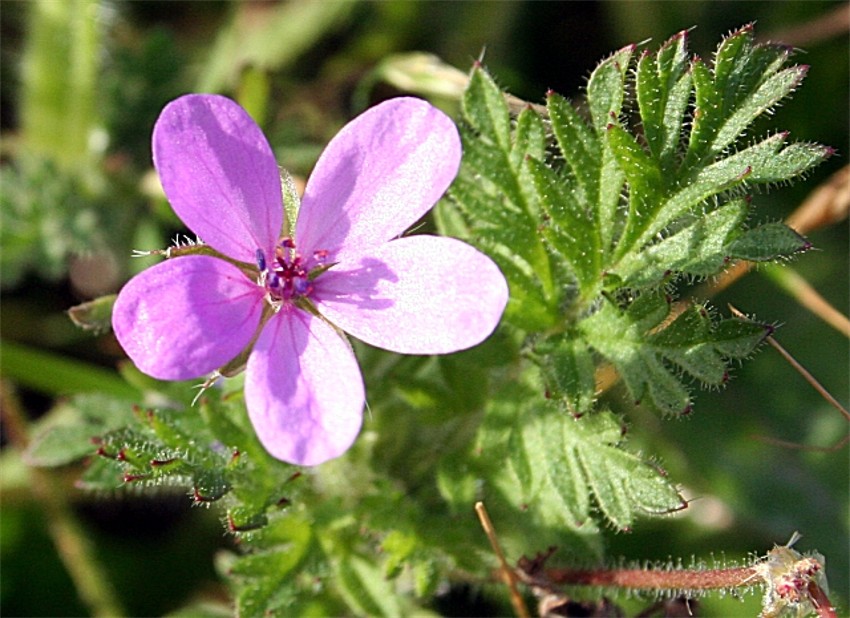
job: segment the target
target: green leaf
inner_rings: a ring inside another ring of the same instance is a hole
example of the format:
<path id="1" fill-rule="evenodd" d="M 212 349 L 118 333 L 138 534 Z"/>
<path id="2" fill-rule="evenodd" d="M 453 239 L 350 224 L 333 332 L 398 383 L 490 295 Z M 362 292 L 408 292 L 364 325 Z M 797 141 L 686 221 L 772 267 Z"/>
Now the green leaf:
<path id="1" fill-rule="evenodd" d="M 526 436 L 522 429 L 521 423 L 517 422 L 515 427 L 510 432 L 507 446 L 508 452 L 508 462 L 518 481 L 518 485 L 521 489 L 523 502 L 529 502 L 540 488 L 535 486 L 535 477 L 530 453 L 539 452 L 537 446 L 543 447 L 540 435 L 532 435 Z"/>
<path id="2" fill-rule="evenodd" d="M 581 338 L 559 337 L 550 339 L 536 346 L 535 351 L 541 355 L 540 365 L 544 378 L 553 396 L 563 396 L 569 410 L 575 414 L 582 414 L 592 409 L 595 399 L 595 386 L 594 373 L 595 367 L 590 349 Z"/>
<path id="3" fill-rule="evenodd" d="M 462 100 L 462 109 L 464 118 L 477 133 L 488 140 L 502 152 L 510 152 L 511 148 L 510 125 L 510 117 L 508 108 L 503 95 L 490 76 L 480 66 L 476 66 L 472 72 L 469 83 Z"/>
<path id="4" fill-rule="evenodd" d="M 788 47 L 772 44 L 755 44 L 751 24 L 731 34 L 720 45 L 716 54 L 713 74 L 700 60 L 695 61 L 691 66 L 695 84 L 696 106 L 687 157 L 682 168 L 687 169 L 707 159 L 717 157 L 740 137 L 757 117 L 767 112 L 782 99 L 789 95 L 805 76 L 806 67 L 793 67 L 779 71 L 790 55 Z"/>
<path id="5" fill-rule="evenodd" d="M 547 109 L 559 150 L 577 181 L 581 192 L 578 197 L 578 201 L 590 205 L 598 204 L 599 188 L 599 178 L 601 167 L 601 146 L 597 136 L 568 101 L 556 93 L 550 91 L 547 95 Z"/>
<path id="6" fill-rule="evenodd" d="M 38 466 L 58 466 L 68 464 L 95 453 L 97 449 L 96 438 L 102 434 L 125 425 L 133 419 L 130 404 L 125 400 L 116 399 L 100 394 L 77 395 L 54 408 L 34 426 L 31 441 L 22 456 L 29 465 Z"/>
<path id="7" fill-rule="evenodd" d="M 558 511 L 562 524 L 577 530 L 590 524 L 592 506 L 598 507 L 609 523 L 619 529 L 628 529 L 639 515 L 664 513 L 684 508 L 685 502 L 673 484 L 658 470 L 622 448 L 623 434 L 621 425 L 610 412 L 599 412 L 575 418 L 559 411 L 553 406 L 536 406 L 525 425 L 515 430 L 522 433 L 522 439 L 511 439 L 512 448 L 524 448 L 531 472 L 531 485 L 540 488 L 523 499 L 543 509 L 543 501 L 551 502 L 553 491 L 558 504 L 550 507 Z"/>
<path id="8" fill-rule="evenodd" d="M 290 610 L 298 594 L 297 581 L 292 574 L 306 558 L 312 543 L 312 534 L 309 522 L 292 515 L 276 518 L 271 525 L 254 536 L 251 543 L 252 551 L 229 562 L 225 567 L 229 583 L 234 590 L 237 609 L 239 616 L 265 616 Z"/>
<path id="9" fill-rule="evenodd" d="M 590 500 L 592 489 L 588 487 L 588 480 L 581 466 L 578 453 L 565 442 L 564 429 L 556 418 L 553 423 L 540 424 L 541 440 L 540 444 L 543 452 L 549 486 L 544 491 L 554 490 L 561 502 L 562 516 L 566 524 L 576 527 L 584 526 L 590 517 Z"/>
<path id="10" fill-rule="evenodd" d="M 393 530 L 384 538 L 381 544 L 381 550 L 386 556 L 386 560 L 384 563 L 384 573 L 385 577 L 390 578 L 396 577 L 400 572 L 404 564 L 412 555 L 417 548 L 417 538 L 411 534 L 406 534 L 398 530 Z"/>
<path id="11" fill-rule="evenodd" d="M 82 329 L 92 331 L 96 333 L 106 332 L 111 329 L 112 310 L 117 294 L 111 294 L 71 307 L 68 311 L 68 315 L 74 324 Z"/>
<path id="12" fill-rule="evenodd" d="M 609 274 L 618 277 L 621 285 L 633 287 L 644 287 L 658 284 L 675 272 L 701 277 L 708 276 L 718 272 L 731 260 L 770 261 L 808 249 L 810 245 L 805 239 L 782 223 L 769 223 L 743 232 L 740 227 L 751 209 L 748 200 L 734 200 L 700 218 L 694 220 L 674 234 L 646 247 L 638 253 L 630 253 L 614 268 L 610 269 Z"/>
<path id="13" fill-rule="evenodd" d="M 523 158 L 532 157 L 543 160 L 546 150 L 546 129 L 540 115 L 530 107 L 526 107 L 520 113 L 517 119 L 514 140 L 510 156 L 511 164 L 514 169 L 522 169 Z"/>
<path id="14" fill-rule="evenodd" d="M 639 59 L 636 72 L 635 89 L 641 117 L 644 121 L 644 134 L 650 150 L 666 174 L 673 169 L 681 137 L 681 129 L 690 96 L 691 80 L 687 58 L 687 31 L 682 31 L 664 43 L 655 57 L 646 51 Z"/>
<path id="15" fill-rule="evenodd" d="M 587 99 L 593 123 L 597 134 L 603 134 L 606 128 L 620 113 L 625 95 L 625 82 L 632 55 L 636 49 L 636 45 L 629 45 L 619 50 L 598 65 L 591 75 L 587 88 Z"/>
<path id="16" fill-rule="evenodd" d="M 123 468 L 120 463 L 112 459 L 100 458 L 96 458 L 90 461 L 85 471 L 79 480 L 75 484 L 78 489 L 95 492 L 99 491 L 104 492 L 113 492 L 124 485 L 123 474 Z"/>
<path id="17" fill-rule="evenodd" d="M 595 208 L 601 242 L 602 251 L 607 254 L 620 226 L 616 214 L 620 206 L 624 176 L 608 143 L 604 138 L 606 128 L 620 116 L 626 92 L 626 79 L 632 54 L 636 48 L 633 44 L 620 50 L 601 63 L 591 75 L 587 90 L 587 99 L 595 129 L 601 143 L 601 157 L 598 182 L 599 192 Z"/>
<path id="18" fill-rule="evenodd" d="M 344 558 L 342 562 L 335 568 L 336 576 L 334 583 L 349 606 L 359 615 L 372 616 L 402 616 L 408 614 L 410 610 L 383 575 L 380 570 L 370 561 L 363 557 L 352 554 Z"/>
<path id="19" fill-rule="evenodd" d="M 692 306 L 683 311 L 669 324 L 662 326 L 669 316 L 669 303 L 661 294 L 643 294 L 623 310 L 610 301 L 579 325 L 588 343 L 615 366 L 636 402 L 646 401 L 665 414 L 678 415 L 691 410 L 690 394 L 673 372 L 684 371 L 706 385 L 720 386 L 727 380 L 727 360 L 745 358 L 762 342 L 771 329 L 765 325 L 734 319 L 715 322 L 702 306 Z"/>
<path id="20" fill-rule="evenodd" d="M 805 67 L 782 68 L 789 58 L 788 47 L 755 43 L 750 25 L 728 36 L 719 47 L 712 70 L 697 57 L 685 71 L 685 34 L 681 33 L 666 43 L 654 58 L 645 53 L 638 62 L 635 87 L 646 148 L 617 123 L 608 132 L 608 142 L 627 177 L 629 193 L 629 214 L 616 251 L 617 259 L 631 260 L 660 234 L 667 234 L 682 227 L 682 218 L 706 216 L 733 188 L 778 182 L 799 176 L 831 154 L 829 149 L 809 144 L 786 144 L 787 134 L 778 133 L 735 151 L 735 144 L 756 118 L 768 112 L 797 86 L 805 74 Z M 678 136 L 685 132 L 684 117 L 692 83 L 694 100 L 693 116 L 683 161 L 679 164 Z"/>
<path id="21" fill-rule="evenodd" d="M 701 218 L 695 220 L 678 232 L 637 252 L 631 252 L 624 257 L 616 268 L 612 269 L 610 273 L 620 277 L 623 285 L 634 287 L 644 287 L 657 284 L 675 272 L 699 276 L 707 276 L 718 272 L 723 266 L 727 257 L 732 256 L 730 239 L 750 209 L 745 200 L 735 200 Z"/>
<path id="22" fill-rule="evenodd" d="M 581 203 L 576 192 L 571 190 L 572 182 L 560 176 L 551 167 L 531 156 L 527 160 L 527 167 L 531 181 L 540 196 L 541 205 L 547 219 L 541 227 L 543 236 L 557 253 L 566 260 L 587 295 L 597 282 L 601 259 L 597 229 L 589 214 L 586 204 Z"/>
<path id="23" fill-rule="evenodd" d="M 758 262 L 774 260 L 779 256 L 789 256 L 795 253 L 809 249 L 811 245 L 808 241 L 783 223 L 779 222 L 765 224 L 745 232 L 731 242 L 728 248 L 729 255 L 735 258 Z"/>
<path id="24" fill-rule="evenodd" d="M 124 381 L 116 372 L 86 363 L 4 340 L 2 343 L 3 363 L 2 369 L 4 377 L 11 379 L 26 387 L 51 395 L 96 392 L 135 402 L 140 396 L 139 391 Z"/>
<path id="25" fill-rule="evenodd" d="M 493 257 L 506 276 L 512 291 L 505 319 L 530 328 L 541 328 L 557 319 L 557 301 L 549 255 L 538 230 L 541 220 L 539 201 L 525 165 L 526 158 L 543 153 L 545 131 L 542 121 L 531 108 L 521 110 L 516 129 L 512 131 L 510 113 L 503 94 L 483 69 L 478 65 L 473 71 L 461 105 L 465 120 L 461 126 L 464 154 L 460 173 L 448 193 L 462 214 L 466 225 L 453 224 L 454 229 L 465 229 L 468 239 Z"/>

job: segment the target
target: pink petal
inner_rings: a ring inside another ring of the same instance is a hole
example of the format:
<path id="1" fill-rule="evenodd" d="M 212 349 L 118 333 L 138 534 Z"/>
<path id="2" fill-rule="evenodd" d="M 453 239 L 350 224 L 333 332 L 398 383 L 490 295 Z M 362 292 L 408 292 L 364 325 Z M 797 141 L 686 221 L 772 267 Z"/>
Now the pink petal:
<path id="1" fill-rule="evenodd" d="M 250 341 L 259 325 L 264 303 L 262 290 L 235 267 L 224 261 L 210 256 L 185 256 L 160 263 L 144 271 L 129 281 L 121 291 L 114 305 L 112 321 L 115 334 L 122 347 L 140 370 L 158 379 L 181 380 L 201 377 L 224 365 L 238 355 Z"/>
<path id="2" fill-rule="evenodd" d="M 279 171 L 269 144 L 259 128 L 245 111 L 230 99 L 216 95 L 187 95 L 174 100 L 163 109 L 153 131 L 153 159 L 166 195 L 175 211 L 187 226 L 205 242 L 226 255 L 238 260 L 254 263 L 257 248 L 269 254 L 281 232 L 283 217 L 282 195 Z"/>
<path id="3" fill-rule="evenodd" d="M 285 306 L 264 328 L 249 358 L 246 375 L 245 395 L 249 416 L 261 443 L 274 457 L 297 465 L 316 465 L 341 455 L 350 447 L 361 429 L 364 389 L 357 361 L 347 341 L 329 325 L 319 319 L 291 306 Z"/>
<path id="4" fill-rule="evenodd" d="M 389 100 L 370 109 L 347 124 L 331 141 L 321 156 L 307 183 L 296 227 L 295 240 L 302 252 L 309 253 L 316 250 L 328 250 L 330 262 L 340 259 L 347 254 L 360 253 L 400 235 L 430 209 L 447 189 L 457 173 L 461 155 L 460 139 L 454 123 L 444 114 L 423 100 L 403 97 Z"/>
<path id="5" fill-rule="evenodd" d="M 451 238 L 418 235 L 392 241 L 378 248 L 370 256 L 339 264 L 316 279 L 314 298 L 319 311 L 335 325 L 367 343 L 396 352 L 412 354 L 437 354 L 453 352 L 473 346 L 484 340 L 497 326 L 508 299 L 508 288 L 504 277 L 496 265 L 486 256 L 467 244 Z"/>

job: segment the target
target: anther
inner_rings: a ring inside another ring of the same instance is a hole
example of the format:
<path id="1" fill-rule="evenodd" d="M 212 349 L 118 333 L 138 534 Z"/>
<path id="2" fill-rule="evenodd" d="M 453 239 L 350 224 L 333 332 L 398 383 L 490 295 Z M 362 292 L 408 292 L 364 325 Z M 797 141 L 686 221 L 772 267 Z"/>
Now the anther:
<path id="1" fill-rule="evenodd" d="M 295 278 L 293 282 L 293 287 L 296 294 L 303 295 L 309 295 L 313 288 L 312 284 L 306 279 L 300 276 Z"/>
<path id="2" fill-rule="evenodd" d="M 256 249 L 256 262 L 258 267 L 261 272 L 266 270 L 266 261 L 264 253 L 261 249 Z"/>

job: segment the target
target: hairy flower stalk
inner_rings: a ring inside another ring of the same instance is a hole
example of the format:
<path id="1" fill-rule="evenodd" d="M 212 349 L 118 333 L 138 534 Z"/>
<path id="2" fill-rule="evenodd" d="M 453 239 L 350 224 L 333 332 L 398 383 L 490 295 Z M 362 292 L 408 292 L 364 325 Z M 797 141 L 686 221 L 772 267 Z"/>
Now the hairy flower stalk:
<path id="1" fill-rule="evenodd" d="M 530 560 L 524 557 L 519 560 L 516 572 L 520 580 L 533 587 L 539 595 L 560 595 L 559 586 L 585 586 L 608 587 L 638 591 L 652 591 L 689 597 L 711 590 L 730 590 L 760 586 L 764 588 L 762 617 L 767 618 L 782 615 L 784 611 L 803 612 L 812 611 L 822 618 L 834 618 L 837 614 L 827 595 L 827 584 L 823 569 L 823 557 L 818 554 L 805 556 L 790 547 L 800 537 L 795 535 L 787 545 L 774 547 L 767 555 L 750 566 L 719 568 L 601 568 L 595 569 L 545 568 L 545 563 L 554 551 L 554 547 Z"/>
<path id="2" fill-rule="evenodd" d="M 325 149 L 308 181 L 296 221 L 285 221 L 280 175 L 271 148 L 259 128 L 238 104 L 218 95 L 187 95 L 167 104 L 153 130 L 154 163 L 171 206 L 189 228 L 213 250 L 161 262 L 132 279 L 119 294 L 113 310 L 113 328 L 123 348 L 142 371 L 161 380 L 198 379 L 247 355 L 245 396 L 249 417 L 262 444 L 276 458 L 302 465 L 315 465 L 345 453 L 360 431 L 365 396 L 361 373 L 343 330 L 369 344 L 402 354 L 444 354 L 475 346 L 492 333 L 509 297 L 505 279 L 492 261 L 472 247 L 454 239 L 422 235 L 401 237 L 443 194 L 456 175 L 461 157 L 460 139 L 452 120 L 426 102 L 411 98 L 397 98 L 374 107 L 344 127 Z"/>

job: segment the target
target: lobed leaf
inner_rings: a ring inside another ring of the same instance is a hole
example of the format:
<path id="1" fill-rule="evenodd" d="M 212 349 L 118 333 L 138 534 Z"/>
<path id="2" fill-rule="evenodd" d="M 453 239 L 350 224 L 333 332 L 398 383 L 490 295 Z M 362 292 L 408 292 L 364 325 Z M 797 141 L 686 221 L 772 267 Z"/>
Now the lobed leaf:
<path id="1" fill-rule="evenodd" d="M 252 552 L 230 559 L 222 568 L 234 593 L 238 616 L 260 616 L 292 609 L 298 594 L 297 581 L 292 575 L 295 570 L 304 563 L 312 544 L 313 535 L 310 523 L 298 516 L 289 515 L 275 519 L 268 527 L 257 533 L 251 539 Z"/>
<path id="2" fill-rule="evenodd" d="M 572 183 L 558 175 L 556 171 L 543 162 L 530 156 L 526 160 L 529 177 L 540 197 L 540 204 L 545 216 L 545 221 L 541 228 L 541 233 L 553 249 L 567 262 L 574 273 L 581 287 L 586 290 L 592 288 L 597 280 L 601 260 L 597 230 L 586 203 L 581 202 L 576 193 L 571 191 Z"/>
<path id="3" fill-rule="evenodd" d="M 553 132 L 559 149 L 577 182 L 580 192 L 578 200 L 592 206 L 598 202 L 599 190 L 599 178 L 601 167 L 601 145 L 595 132 L 589 127 L 570 103 L 557 93 L 549 92 L 547 96 L 547 108 Z"/>
<path id="4" fill-rule="evenodd" d="M 783 223 L 775 222 L 765 224 L 745 232 L 729 243 L 728 250 L 729 255 L 735 258 L 758 262 L 773 260 L 778 256 L 789 256 L 793 254 L 810 248 L 811 244 L 803 237 Z"/>
<path id="5" fill-rule="evenodd" d="M 540 487 L 540 493 L 535 502 L 544 499 L 544 493 L 554 491 L 563 524 L 573 528 L 580 528 L 589 524 L 592 506 L 598 508 L 609 523 L 619 529 L 628 529 L 640 514 L 669 512 L 684 508 L 685 502 L 673 484 L 656 469 L 622 448 L 623 434 L 621 425 L 610 412 L 600 412 L 575 418 L 551 408 L 538 408 L 530 424 L 516 430 L 522 433 L 522 438 L 512 438 L 513 444 L 525 449 L 525 458 L 530 462 L 529 475 L 532 485 Z"/>
<path id="6" fill-rule="evenodd" d="M 580 323 L 579 327 L 588 343 L 616 367 L 634 400 L 640 402 L 648 400 L 651 405 L 665 414 L 678 415 L 689 412 L 692 405 L 689 392 L 677 376 L 677 372 L 685 372 L 705 385 L 720 386 L 727 380 L 726 362 L 730 359 L 741 359 L 751 354 L 773 329 L 762 324 L 734 319 L 715 322 L 702 306 L 691 306 L 670 321 L 670 302 L 662 295 L 648 293 L 640 296 L 623 308 L 609 301 L 594 314 Z"/>
<path id="7" fill-rule="evenodd" d="M 363 557 L 351 555 L 345 558 L 335 567 L 335 586 L 346 601 L 348 606 L 354 610 L 357 614 L 367 616 L 399 616 L 406 615 L 411 608 L 405 608 L 401 597 L 396 594 L 390 582 L 385 579 L 379 568 Z"/>
<path id="8" fill-rule="evenodd" d="M 674 233 L 646 247 L 641 251 L 628 253 L 608 274 L 617 277 L 620 285 L 636 288 L 657 285 L 677 272 L 702 278 L 717 273 L 732 260 L 767 261 L 792 255 L 809 248 L 810 244 L 804 238 L 782 223 L 770 223 L 747 230 L 742 230 L 741 226 L 749 214 L 750 206 L 748 200 L 733 200 L 700 218 L 696 218 Z"/>
<path id="9" fill-rule="evenodd" d="M 544 327 L 555 320 L 556 292 L 553 286 L 550 257 L 538 231 L 540 220 L 539 199 L 525 166 L 525 159 L 530 156 L 542 156 L 545 148 L 545 128 L 538 114 L 527 108 L 520 112 L 516 128 L 512 130 L 509 110 L 501 91 L 481 67 L 476 67 L 473 71 L 462 105 L 465 123 L 461 126 L 464 156 L 460 172 L 449 193 L 451 200 L 460 209 L 473 241 L 490 254 L 502 269 L 513 291 L 506 317 L 527 328 Z"/>
<path id="10" fill-rule="evenodd" d="M 608 126 L 620 116 L 626 94 L 626 78 L 631 57 L 637 46 L 631 45 L 620 50 L 601 63 L 591 75 L 587 89 L 587 99 L 594 127 L 601 143 L 601 155 L 598 184 L 599 188 L 598 201 L 595 206 L 602 252 L 607 255 L 621 225 L 617 213 L 620 206 L 622 189 L 625 178 L 609 145 L 603 137 Z"/>
<path id="11" fill-rule="evenodd" d="M 464 118 L 478 134 L 488 140 L 502 152 L 507 152 L 511 151 L 510 118 L 509 112 L 502 93 L 495 85 L 490 77 L 480 66 L 476 66 L 472 72 L 469 83 L 462 100 L 462 109 Z"/>
<path id="12" fill-rule="evenodd" d="M 637 288 L 656 285 L 675 272 L 699 276 L 707 276 L 718 272 L 723 266 L 727 258 L 733 256 L 730 240 L 740 224 L 746 217 L 749 207 L 745 200 L 735 200 L 709 213 L 705 217 L 696 219 L 677 232 L 637 252 L 629 252 L 610 273 L 619 277 L 622 285 Z"/>
<path id="13" fill-rule="evenodd" d="M 563 397 L 570 412 L 577 414 L 592 409 L 595 399 L 595 365 L 590 349 L 580 337 L 551 338 L 538 345 L 535 350 L 542 357 L 538 360 L 544 380 L 551 392 Z"/>
<path id="14" fill-rule="evenodd" d="M 644 135 L 651 153 L 660 163 L 660 167 L 666 172 L 674 170 L 675 160 L 681 137 L 681 130 L 691 91 L 691 76 L 688 70 L 687 47 L 687 31 L 682 31 L 667 41 L 659 50 L 655 58 L 648 52 L 641 55 L 637 65 L 635 84 L 636 96 L 644 128 Z"/>

